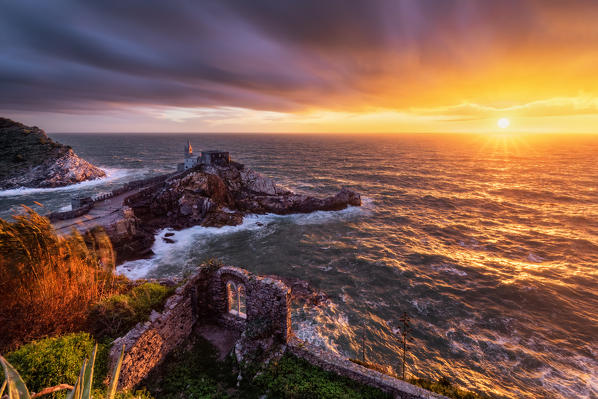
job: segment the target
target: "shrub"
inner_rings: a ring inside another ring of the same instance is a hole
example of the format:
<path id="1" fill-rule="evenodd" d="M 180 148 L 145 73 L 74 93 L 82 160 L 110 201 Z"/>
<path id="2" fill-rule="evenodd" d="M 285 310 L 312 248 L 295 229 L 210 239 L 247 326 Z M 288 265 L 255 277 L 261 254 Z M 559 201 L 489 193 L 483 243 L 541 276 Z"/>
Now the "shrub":
<path id="1" fill-rule="evenodd" d="M 224 265 L 223 261 L 217 258 L 210 258 L 202 262 L 201 266 L 205 267 L 207 268 L 209 272 L 214 272 L 218 270 L 220 268 L 224 266 Z"/>
<path id="2" fill-rule="evenodd" d="M 116 393 L 114 399 L 154 399 L 152 395 L 148 391 L 144 389 L 140 389 L 132 392 L 130 391 L 122 391 Z M 93 394 L 93 398 L 96 399 L 100 398 L 104 398 L 106 394 L 104 389 L 94 389 Z"/>
<path id="3" fill-rule="evenodd" d="M 115 338 L 122 335 L 138 323 L 145 321 L 149 318 L 152 310 L 161 310 L 166 299 L 173 292 L 173 288 L 166 287 L 155 283 L 145 283 L 133 288 L 129 293 L 116 295 L 106 299 L 91 307 L 89 318 L 90 327 L 98 337 L 106 337 Z"/>
<path id="4" fill-rule="evenodd" d="M 95 344 L 88 334 L 83 333 L 51 338 L 32 343 L 25 346 L 9 355 L 10 362 L 0 356 L 0 363 L 7 374 L 4 384 L 0 390 L 0 397 L 4 388 L 8 385 L 8 399 L 26 399 L 30 397 L 29 390 L 33 389 L 39 392 L 34 396 L 43 396 L 57 398 L 71 397 L 85 399 L 97 398 L 116 399 L 153 399 L 146 390 L 134 392 L 116 392 L 122 362 L 124 355 L 124 345 L 119 359 L 111 376 L 109 385 L 99 388 L 106 370 L 106 362 L 108 354 L 106 347 Z M 88 350 L 90 345 L 95 346 L 90 354 Z M 82 364 L 81 367 L 75 363 L 79 360 Z M 21 369 L 20 374 L 17 368 Z"/>
<path id="5" fill-rule="evenodd" d="M 117 292 L 120 288 L 119 281 L 112 273 L 114 258 L 110 241 L 104 232 L 99 230 L 86 234 L 85 238 L 75 231 L 66 236 L 58 236 L 47 218 L 41 216 L 29 208 L 24 207 L 26 213 L 14 216 L 14 223 L 0 219 L 0 269 L 3 273 L 0 283 L 0 309 L 0 351 L 10 350 L 25 342 L 45 336 L 77 331 L 86 319 L 89 305 Z"/>
<path id="6" fill-rule="evenodd" d="M 19 373 L 30 391 L 37 392 L 44 388 L 64 384 L 74 385 L 77 380 L 83 361 L 88 358 L 94 348 L 95 342 L 88 333 L 69 334 L 59 337 L 42 339 L 23 346 L 17 350 L 8 354 L 6 358 Z M 97 375 L 105 376 L 107 369 L 107 348 L 101 346 L 98 352 L 98 361 L 96 365 Z M 62 398 L 65 396 L 65 392 L 58 392 L 46 397 Z"/>

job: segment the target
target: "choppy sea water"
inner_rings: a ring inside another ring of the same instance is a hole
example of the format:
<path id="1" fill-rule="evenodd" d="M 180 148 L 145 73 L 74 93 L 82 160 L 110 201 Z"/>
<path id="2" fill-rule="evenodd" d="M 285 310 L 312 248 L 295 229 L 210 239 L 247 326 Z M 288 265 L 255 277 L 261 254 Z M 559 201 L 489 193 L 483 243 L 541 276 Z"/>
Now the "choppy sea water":
<path id="1" fill-rule="evenodd" d="M 46 211 L 67 208 L 73 192 L 98 193 L 139 178 L 174 170 L 188 136 L 195 148 L 230 150 L 232 157 L 295 191 L 315 195 L 332 195 L 344 185 L 361 193 L 365 205 L 340 211 L 287 216 L 267 215 L 247 217 L 243 225 L 218 229 L 195 227 L 174 233 L 175 245 L 156 239 L 154 258 L 126 263 L 118 270 L 133 277 L 155 277 L 181 274 L 211 256 L 260 274 L 274 274 L 303 279 L 328 294 L 331 303 L 315 308 L 295 308 L 293 314 L 294 329 L 300 337 L 350 357 L 361 357 L 361 332 L 366 329 L 367 359 L 392 366 L 399 372 L 399 343 L 395 334 L 400 315 L 406 311 L 412 319 L 413 339 L 409 345 L 409 375 L 433 377 L 445 376 L 467 388 L 494 393 L 511 398 L 598 398 L 598 136 L 556 136 L 392 135 L 385 136 L 243 135 L 80 135 L 55 134 L 51 136 L 73 147 L 78 154 L 109 171 L 107 179 L 54 190 L 15 190 L 0 192 L 0 216 L 5 217 L 18 210 L 20 204 L 43 203 Z"/>

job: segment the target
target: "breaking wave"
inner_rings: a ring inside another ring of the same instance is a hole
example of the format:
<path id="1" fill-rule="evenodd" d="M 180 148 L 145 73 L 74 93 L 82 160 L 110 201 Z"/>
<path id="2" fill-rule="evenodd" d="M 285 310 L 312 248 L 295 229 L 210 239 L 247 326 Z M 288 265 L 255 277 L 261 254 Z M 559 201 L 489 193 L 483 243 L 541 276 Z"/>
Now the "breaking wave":
<path id="1" fill-rule="evenodd" d="M 106 177 L 81 182 L 61 187 L 41 188 L 31 188 L 23 187 L 5 190 L 0 190 L 0 197 L 11 197 L 26 196 L 34 194 L 70 191 L 76 191 L 100 185 L 114 182 L 140 174 L 141 170 L 137 169 L 102 168 L 106 173 Z"/>
<path id="2" fill-rule="evenodd" d="M 269 235 L 276 233 L 277 225 L 288 223 L 299 225 L 310 225 L 330 223 L 338 221 L 345 221 L 366 214 L 372 202 L 366 199 L 367 207 L 355 207 L 351 206 L 341 211 L 319 211 L 307 214 L 296 214 L 284 215 L 270 214 L 245 216 L 242 223 L 236 226 L 209 227 L 195 226 L 177 231 L 170 228 L 162 229 L 156 233 L 154 243 L 152 247 L 153 256 L 148 259 L 143 259 L 126 262 L 117 268 L 117 272 L 133 279 L 145 278 L 157 275 L 162 276 L 180 275 L 186 271 L 198 265 L 198 261 L 209 255 L 211 245 L 227 236 L 244 232 L 250 232 L 254 238 L 261 239 Z"/>

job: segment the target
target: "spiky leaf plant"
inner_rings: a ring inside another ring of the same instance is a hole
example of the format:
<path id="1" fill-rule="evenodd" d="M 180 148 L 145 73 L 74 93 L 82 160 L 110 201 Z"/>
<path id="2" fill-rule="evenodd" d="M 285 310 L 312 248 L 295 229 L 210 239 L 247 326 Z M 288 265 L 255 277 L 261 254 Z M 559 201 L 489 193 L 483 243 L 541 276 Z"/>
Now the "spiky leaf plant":
<path id="1" fill-rule="evenodd" d="M 38 394 L 31 396 L 25 384 L 17 371 L 4 357 L 0 356 L 0 362 L 3 368 L 5 376 L 5 380 L 0 389 L 0 399 L 7 387 L 8 399 L 31 399 L 42 395 Z M 97 343 L 90 358 L 83 362 L 80 373 L 75 385 L 66 396 L 66 399 L 92 399 L 92 392 L 93 378 L 96 355 L 98 347 Z M 111 382 L 107 394 L 107 399 L 114 399 L 117 387 L 124 355 L 124 344 L 120 356 L 115 367 Z M 52 390 L 47 393 L 52 393 Z"/>
<path id="2" fill-rule="evenodd" d="M 5 377 L 5 381 L 0 392 L 0 397 L 2 396 L 5 388 L 8 388 L 7 392 L 9 399 L 30 399 L 30 395 L 25 384 L 21 378 L 19 374 L 13 366 L 8 363 L 4 357 L 0 356 L 0 362 L 4 371 Z"/>

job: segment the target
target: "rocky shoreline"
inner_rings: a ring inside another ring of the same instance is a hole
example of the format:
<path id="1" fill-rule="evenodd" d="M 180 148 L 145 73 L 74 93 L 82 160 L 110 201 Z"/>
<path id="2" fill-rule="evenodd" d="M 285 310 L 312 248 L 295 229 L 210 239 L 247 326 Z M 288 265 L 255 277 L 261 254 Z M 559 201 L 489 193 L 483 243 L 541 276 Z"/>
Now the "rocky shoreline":
<path id="1" fill-rule="evenodd" d="M 113 243 L 119 263 L 152 255 L 151 248 L 157 231 L 164 228 L 182 229 L 197 225 L 212 227 L 232 226 L 241 224 L 246 215 L 272 213 L 277 214 L 308 213 L 316 211 L 335 211 L 344 209 L 349 206 L 361 206 L 361 199 L 359 194 L 344 188 L 334 196 L 319 198 L 294 193 L 276 185 L 272 179 L 261 175 L 239 163 L 231 162 L 226 164 L 206 165 L 199 165 L 181 174 L 176 174 L 162 183 L 145 189 L 124 199 L 125 212 L 122 220 L 111 226 L 104 226 Z"/>
<path id="2" fill-rule="evenodd" d="M 98 179 L 106 176 L 106 172 L 77 156 L 72 149 L 49 138 L 43 130 L 36 127 L 32 127 L 4 118 L 0 118 L 0 190 L 19 188 L 23 187 L 32 188 L 48 188 L 59 187 L 77 183 L 88 180 Z"/>

